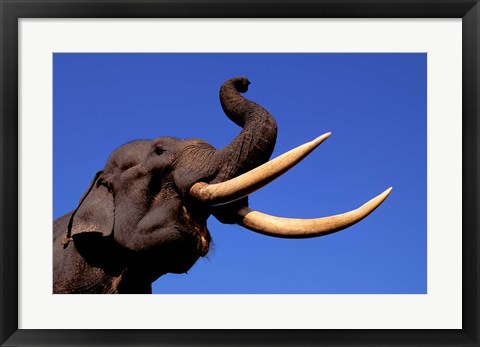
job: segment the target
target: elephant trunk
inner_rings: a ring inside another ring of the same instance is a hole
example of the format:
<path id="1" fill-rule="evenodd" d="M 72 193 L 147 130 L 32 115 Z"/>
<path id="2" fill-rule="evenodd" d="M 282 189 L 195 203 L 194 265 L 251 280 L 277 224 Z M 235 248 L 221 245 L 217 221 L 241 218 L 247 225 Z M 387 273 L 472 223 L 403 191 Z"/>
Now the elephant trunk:
<path id="1" fill-rule="evenodd" d="M 220 99 L 223 110 L 230 120 L 243 128 L 240 134 L 228 145 L 214 153 L 212 157 L 212 163 L 217 169 L 213 179 L 208 183 L 217 183 L 226 181 L 251 170 L 268 161 L 273 151 L 276 142 L 277 130 L 276 122 L 269 112 L 256 103 L 249 100 L 239 94 L 248 91 L 249 80 L 244 77 L 237 77 L 225 81 L 220 89 Z M 232 213 L 242 206 L 248 206 L 247 198 L 242 199 L 222 206 L 211 207 L 211 212 L 221 223 L 235 223 L 236 214 Z"/>
<path id="2" fill-rule="evenodd" d="M 241 132 L 232 142 L 222 149 L 215 152 L 214 159 L 218 166 L 218 173 L 211 183 L 222 182 L 230 179 L 246 172 L 268 161 L 273 151 L 276 142 L 277 130 L 277 125 L 270 113 L 261 106 L 243 97 L 240 93 L 245 93 L 248 89 L 249 82 L 247 78 L 242 77 L 238 77 L 227 80 L 220 88 L 220 100 L 223 109 L 228 118 L 238 125 L 243 128 Z"/>

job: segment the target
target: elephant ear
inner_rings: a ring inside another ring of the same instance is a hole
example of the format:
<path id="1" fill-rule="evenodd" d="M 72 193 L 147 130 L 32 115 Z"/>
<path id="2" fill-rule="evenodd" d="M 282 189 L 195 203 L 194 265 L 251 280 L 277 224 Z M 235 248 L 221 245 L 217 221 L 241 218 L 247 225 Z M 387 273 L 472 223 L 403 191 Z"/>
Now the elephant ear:
<path id="1" fill-rule="evenodd" d="M 63 242 L 65 244 L 72 240 L 72 236 L 85 233 L 99 233 L 104 236 L 112 235 L 114 223 L 114 196 L 111 188 L 99 178 L 104 171 L 98 171 L 86 192 L 80 200 L 78 207 L 72 214 L 68 226 L 67 234 Z"/>

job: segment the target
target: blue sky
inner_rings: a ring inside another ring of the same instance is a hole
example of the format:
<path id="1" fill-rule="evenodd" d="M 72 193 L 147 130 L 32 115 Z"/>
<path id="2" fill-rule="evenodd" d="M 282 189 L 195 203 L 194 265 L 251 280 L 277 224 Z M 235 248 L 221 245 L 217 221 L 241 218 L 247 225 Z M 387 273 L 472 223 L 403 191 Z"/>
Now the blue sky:
<path id="1" fill-rule="evenodd" d="M 201 138 L 219 149 L 229 143 L 241 130 L 223 114 L 218 97 L 218 90 L 223 81 L 236 76 L 247 76 L 252 83 L 246 97 L 264 106 L 276 118 L 279 131 L 273 158 L 330 130 L 333 135 L 296 167 L 266 187 L 250 196 L 250 206 L 265 213 L 289 217 L 310 218 L 331 215 L 354 209 L 390 186 L 395 189 L 385 202 L 366 219 L 344 231 L 315 239 L 291 240 L 266 237 L 233 225 L 222 225 L 212 216 L 207 224 L 214 240 L 209 254 L 197 262 L 187 274 L 167 274 L 153 284 L 153 293 L 239 293 L 294 294 L 427 293 L 426 174 L 426 132 L 427 54 L 91 54 L 55 53 L 54 60 L 54 219 L 74 209 L 96 172 L 102 169 L 110 153 L 117 147 L 132 140 L 171 136 L 182 138 Z"/>

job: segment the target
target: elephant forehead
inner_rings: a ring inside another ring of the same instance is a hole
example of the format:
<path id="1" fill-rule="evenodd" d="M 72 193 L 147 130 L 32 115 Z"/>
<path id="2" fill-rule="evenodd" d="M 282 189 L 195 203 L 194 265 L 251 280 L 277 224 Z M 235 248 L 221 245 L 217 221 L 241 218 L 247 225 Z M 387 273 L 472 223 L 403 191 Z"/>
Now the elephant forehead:
<path id="1" fill-rule="evenodd" d="M 150 152 L 152 148 L 150 140 L 139 140 L 137 141 L 133 141 L 123 145 L 116 149 L 110 156 L 105 167 L 105 171 L 115 171 L 119 169 L 123 172 L 129 168 L 139 164 L 143 161 L 146 156 Z"/>

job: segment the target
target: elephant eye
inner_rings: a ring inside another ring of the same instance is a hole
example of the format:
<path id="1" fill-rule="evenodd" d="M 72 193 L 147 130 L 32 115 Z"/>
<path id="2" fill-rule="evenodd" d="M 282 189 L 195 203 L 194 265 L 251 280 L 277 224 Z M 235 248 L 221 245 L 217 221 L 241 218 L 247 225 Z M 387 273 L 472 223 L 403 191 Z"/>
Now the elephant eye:
<path id="1" fill-rule="evenodd" d="M 163 148 L 159 147 L 155 147 L 155 153 L 158 155 L 160 155 L 164 153 L 165 151 Z"/>

